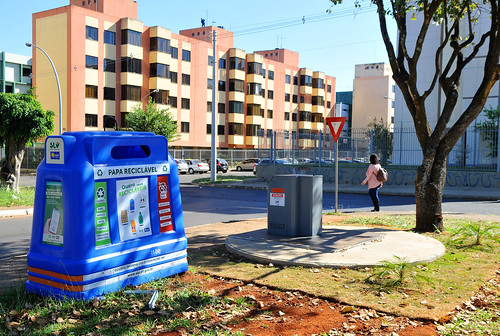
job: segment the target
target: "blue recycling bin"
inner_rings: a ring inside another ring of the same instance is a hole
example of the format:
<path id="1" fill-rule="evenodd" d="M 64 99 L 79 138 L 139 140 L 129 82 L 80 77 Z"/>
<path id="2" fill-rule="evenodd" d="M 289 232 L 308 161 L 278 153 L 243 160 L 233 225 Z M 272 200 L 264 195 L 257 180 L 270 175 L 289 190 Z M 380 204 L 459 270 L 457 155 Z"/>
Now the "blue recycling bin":
<path id="1" fill-rule="evenodd" d="M 27 291 L 51 296 L 77 298 L 86 300 L 105 293 L 118 290 L 128 285 L 137 285 L 156 279 L 187 271 L 187 240 L 185 235 L 178 175 L 176 164 L 168 152 L 168 144 L 165 137 L 143 132 L 67 132 L 59 136 L 49 136 L 45 142 L 45 157 L 37 170 L 35 202 L 30 250 L 27 257 L 28 269 Z"/>

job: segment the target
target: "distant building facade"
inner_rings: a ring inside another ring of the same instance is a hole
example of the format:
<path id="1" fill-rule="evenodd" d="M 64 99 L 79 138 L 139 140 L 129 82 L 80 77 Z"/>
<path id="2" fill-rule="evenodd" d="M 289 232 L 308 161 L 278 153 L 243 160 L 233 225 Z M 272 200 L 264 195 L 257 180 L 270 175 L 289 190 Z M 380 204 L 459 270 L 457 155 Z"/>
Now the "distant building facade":
<path id="1" fill-rule="evenodd" d="M 69 0 L 71 5 L 33 14 L 33 43 L 44 49 L 52 58 L 58 71 L 63 97 L 63 131 L 104 130 L 104 119 L 114 118 L 119 125 L 125 126 L 125 117 L 135 105 L 147 102 L 149 95 L 160 108 L 169 108 L 177 122 L 180 138 L 170 146 L 193 148 L 210 148 L 212 127 L 212 90 L 217 90 L 217 140 L 219 148 L 257 148 L 260 135 L 277 130 L 294 133 L 311 133 L 325 131 L 324 118 L 332 113 L 335 103 L 335 78 L 318 71 L 299 67 L 299 53 L 284 49 L 267 50 L 248 53 L 233 46 L 233 33 L 220 27 L 205 27 L 183 30 L 176 34 L 161 26 L 147 27 L 137 19 L 137 2 L 130 0 Z M 56 87 L 52 70 L 45 56 L 33 48 L 34 85 L 44 108 L 57 110 L 58 99 L 54 91 Z M 299 139 L 298 147 L 308 147 L 313 145 L 311 140 Z M 216 32 L 216 57 L 213 56 L 212 31 Z M 212 67 L 216 65 L 217 81 L 213 88 Z"/>
<path id="2" fill-rule="evenodd" d="M 5 93 L 26 93 L 32 88 L 32 70 L 31 57 L 8 53 L 3 50 L 0 54 L 0 92 Z"/>
<path id="3" fill-rule="evenodd" d="M 389 128 L 393 127 L 395 92 L 395 83 L 392 77 L 392 70 L 389 64 L 385 63 L 373 63 L 371 64 L 361 64 L 355 66 L 355 78 L 353 84 L 352 111 L 352 128 L 365 128 L 375 121 L 379 124 L 381 120 Z"/>

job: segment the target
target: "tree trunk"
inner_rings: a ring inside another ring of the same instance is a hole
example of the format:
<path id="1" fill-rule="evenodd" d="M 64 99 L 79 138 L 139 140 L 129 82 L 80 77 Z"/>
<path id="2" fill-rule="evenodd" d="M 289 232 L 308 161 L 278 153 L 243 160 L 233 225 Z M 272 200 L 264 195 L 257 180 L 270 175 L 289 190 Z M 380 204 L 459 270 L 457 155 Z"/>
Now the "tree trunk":
<path id="1" fill-rule="evenodd" d="M 415 184 L 416 214 L 416 232 L 443 232 L 444 230 L 442 211 L 442 195 L 446 180 L 446 158 L 439 157 L 436 153 L 435 157 L 424 157 L 422 164 L 418 169 Z"/>
<path id="2" fill-rule="evenodd" d="M 5 176 L 5 180 L 15 193 L 19 193 L 20 189 L 19 188 L 21 165 L 24 155 L 25 147 L 25 143 L 21 141 L 16 141 L 13 139 L 9 139 L 6 143 L 5 150 L 5 154 L 6 158 L 5 167 L 2 167 L 2 175 Z"/>

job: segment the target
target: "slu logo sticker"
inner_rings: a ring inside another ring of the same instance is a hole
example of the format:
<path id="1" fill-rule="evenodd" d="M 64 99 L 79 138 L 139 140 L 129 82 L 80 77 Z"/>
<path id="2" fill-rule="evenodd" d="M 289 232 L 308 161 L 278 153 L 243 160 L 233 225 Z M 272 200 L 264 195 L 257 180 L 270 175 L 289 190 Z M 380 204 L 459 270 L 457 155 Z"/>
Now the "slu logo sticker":
<path id="1" fill-rule="evenodd" d="M 49 148 L 54 149 L 58 149 L 60 145 L 59 142 L 50 142 L 49 144 Z"/>

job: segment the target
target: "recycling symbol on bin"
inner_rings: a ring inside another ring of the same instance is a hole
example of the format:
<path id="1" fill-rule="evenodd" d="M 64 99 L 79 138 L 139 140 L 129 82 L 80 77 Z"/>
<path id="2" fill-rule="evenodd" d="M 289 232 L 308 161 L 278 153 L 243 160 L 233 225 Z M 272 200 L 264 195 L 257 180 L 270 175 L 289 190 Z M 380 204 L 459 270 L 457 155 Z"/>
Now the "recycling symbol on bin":
<path id="1" fill-rule="evenodd" d="M 104 188 L 100 187 L 99 187 L 96 192 L 97 199 L 103 199 L 105 196 L 105 192 Z"/>
<path id="2" fill-rule="evenodd" d="M 162 168 L 164 172 L 168 171 L 168 166 L 164 165 L 163 166 Z"/>
<path id="3" fill-rule="evenodd" d="M 103 175 L 103 171 L 100 169 L 98 169 L 97 174 L 99 177 Z"/>

